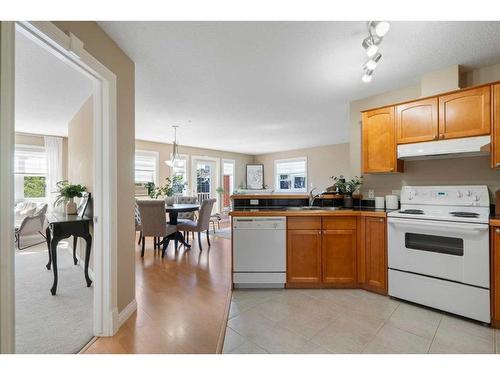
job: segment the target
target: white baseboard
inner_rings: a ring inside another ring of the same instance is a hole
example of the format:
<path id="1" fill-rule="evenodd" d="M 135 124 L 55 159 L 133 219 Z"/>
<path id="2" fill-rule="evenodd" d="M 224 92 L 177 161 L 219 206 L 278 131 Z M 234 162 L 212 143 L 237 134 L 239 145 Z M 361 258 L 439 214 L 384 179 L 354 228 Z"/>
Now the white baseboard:
<path id="1" fill-rule="evenodd" d="M 121 311 L 119 312 L 118 317 L 118 328 L 122 326 L 128 319 L 137 309 L 137 303 L 135 299 L 134 299 Z"/>

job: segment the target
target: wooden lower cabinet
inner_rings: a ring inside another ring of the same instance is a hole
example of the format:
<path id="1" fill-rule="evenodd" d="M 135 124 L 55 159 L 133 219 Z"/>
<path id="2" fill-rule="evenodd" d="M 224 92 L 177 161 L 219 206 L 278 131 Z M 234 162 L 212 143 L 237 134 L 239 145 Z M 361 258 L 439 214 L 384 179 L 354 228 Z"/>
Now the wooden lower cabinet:
<path id="1" fill-rule="evenodd" d="M 495 327 L 500 328 L 500 226 L 491 227 L 491 296 L 491 307 L 492 315 L 491 324 Z"/>
<path id="2" fill-rule="evenodd" d="M 364 219 L 364 258 L 362 264 L 364 267 L 364 277 L 363 288 L 375 292 L 383 294 L 387 294 L 387 242 L 386 219 L 374 217 L 365 217 Z"/>
<path id="3" fill-rule="evenodd" d="M 339 229 L 335 230 L 322 230 L 322 285 L 329 287 L 334 287 L 355 288 L 357 284 L 356 248 L 357 248 L 356 230 L 348 229 Z"/>
<path id="4" fill-rule="evenodd" d="M 321 230 L 317 229 L 309 229 L 305 230 L 297 229 L 287 229 L 287 287 L 311 287 L 318 286 L 321 282 Z"/>

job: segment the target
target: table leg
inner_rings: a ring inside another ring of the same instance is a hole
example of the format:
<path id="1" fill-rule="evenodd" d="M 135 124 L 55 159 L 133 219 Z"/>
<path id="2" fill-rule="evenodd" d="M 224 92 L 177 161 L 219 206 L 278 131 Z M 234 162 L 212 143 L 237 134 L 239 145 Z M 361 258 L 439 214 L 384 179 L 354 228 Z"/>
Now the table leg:
<path id="1" fill-rule="evenodd" d="M 182 233 L 180 232 L 176 232 L 176 241 L 180 242 L 181 244 L 185 246 L 185 248 L 190 249 L 191 247 L 191 245 L 185 241 L 185 239 Z M 189 231 L 188 234 L 189 236 Z"/>
<path id="2" fill-rule="evenodd" d="M 52 257 L 50 243 L 51 245 L 51 233 L 49 227 L 47 227 L 46 230 L 46 238 L 47 246 L 48 250 L 49 260 L 46 266 L 46 267 L 49 271 L 51 269 Z"/>
<path id="3" fill-rule="evenodd" d="M 162 248 L 162 258 L 164 257 L 166 250 L 170 241 L 170 238 L 168 237 L 164 237 L 164 238 L 161 243 L 163 245 Z"/>
<path id="4" fill-rule="evenodd" d="M 86 243 L 85 265 L 84 271 L 85 277 L 87 283 L 87 287 L 91 287 L 92 281 L 89 276 L 88 272 L 91 250 L 92 238 L 90 234 L 86 237 L 82 237 L 85 239 Z"/>
<path id="5" fill-rule="evenodd" d="M 73 255 L 74 265 L 77 265 L 78 261 L 76 257 L 76 250 L 78 237 L 77 236 L 73 236 Z"/>
<path id="6" fill-rule="evenodd" d="M 57 238 L 55 238 L 51 240 L 51 244 L 50 244 L 52 256 L 52 266 L 54 277 L 53 286 L 52 284 L 51 293 L 53 295 L 57 294 L 56 293 L 58 281 L 57 259 L 57 245 L 59 241 Z"/>

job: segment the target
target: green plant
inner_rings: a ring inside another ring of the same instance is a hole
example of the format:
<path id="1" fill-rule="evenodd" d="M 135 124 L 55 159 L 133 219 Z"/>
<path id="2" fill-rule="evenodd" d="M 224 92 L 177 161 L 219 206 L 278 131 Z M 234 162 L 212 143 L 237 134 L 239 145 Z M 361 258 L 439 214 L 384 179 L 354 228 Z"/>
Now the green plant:
<path id="1" fill-rule="evenodd" d="M 352 195 L 362 184 L 362 175 L 361 177 L 355 176 L 349 180 L 346 180 L 342 175 L 338 177 L 334 176 L 329 177 L 334 180 L 334 184 L 333 186 L 338 189 L 338 191 L 344 194 Z"/>
<path id="2" fill-rule="evenodd" d="M 150 198 L 155 198 L 155 194 L 156 186 L 154 182 L 148 182 L 144 184 L 144 186 L 147 190 L 147 193 Z"/>
<path id="3" fill-rule="evenodd" d="M 54 208 L 61 203 L 66 202 L 76 197 L 82 198 L 83 194 L 87 190 L 85 186 L 78 184 L 70 184 L 67 180 L 63 180 L 56 183 L 57 191 L 58 195 L 54 203 Z"/>
<path id="4" fill-rule="evenodd" d="M 223 195 L 221 194 L 225 194 L 225 192 L 224 188 L 220 187 L 219 186 L 216 190 L 217 193 Z"/>
<path id="5" fill-rule="evenodd" d="M 170 177 L 165 178 L 166 182 L 165 185 L 156 188 L 156 198 L 162 196 L 171 197 L 175 193 L 181 193 L 187 183 L 183 182 L 182 183 L 183 177 L 179 175 L 172 178 Z"/>

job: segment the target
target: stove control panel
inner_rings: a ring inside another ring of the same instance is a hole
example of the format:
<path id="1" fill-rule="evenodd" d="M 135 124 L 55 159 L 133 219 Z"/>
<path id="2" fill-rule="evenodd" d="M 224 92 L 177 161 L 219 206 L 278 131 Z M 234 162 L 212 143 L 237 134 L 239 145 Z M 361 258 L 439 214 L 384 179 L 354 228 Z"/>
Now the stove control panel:
<path id="1" fill-rule="evenodd" d="M 487 186 L 403 186 L 401 192 L 401 204 L 421 204 L 438 205 L 461 206 L 468 206 L 489 207 L 490 204 Z"/>

